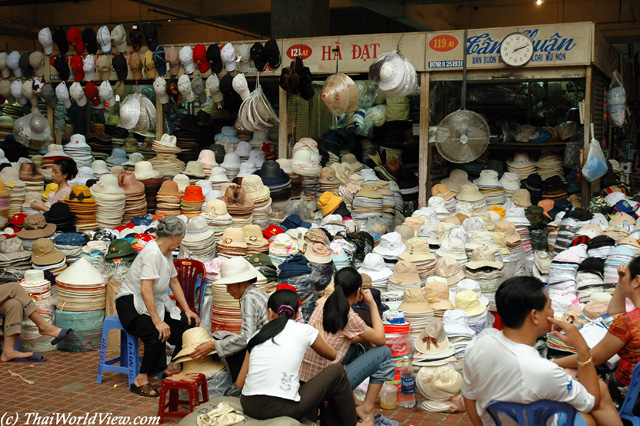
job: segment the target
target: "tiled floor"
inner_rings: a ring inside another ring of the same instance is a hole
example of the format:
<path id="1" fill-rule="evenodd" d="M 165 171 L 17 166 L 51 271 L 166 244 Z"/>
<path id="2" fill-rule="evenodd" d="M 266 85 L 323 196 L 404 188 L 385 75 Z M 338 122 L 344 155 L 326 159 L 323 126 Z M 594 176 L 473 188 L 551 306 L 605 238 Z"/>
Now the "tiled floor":
<path id="1" fill-rule="evenodd" d="M 156 416 L 158 399 L 140 397 L 129 392 L 125 375 L 114 373 L 105 373 L 102 384 L 95 384 L 99 352 L 73 353 L 56 351 L 44 355 L 50 361 L 42 363 L 0 363 L 0 426 L 47 424 L 72 424 L 70 419 L 62 419 L 49 423 L 45 416 L 57 413 L 84 416 L 89 413 L 88 422 L 80 421 L 78 425 L 90 424 L 92 413 L 111 413 L 115 416 L 127 416 L 133 418 L 139 416 Z M 397 420 L 402 425 L 471 425 L 465 413 L 447 414 L 429 413 L 412 409 L 399 409 L 392 411 L 381 411 L 386 417 Z M 11 372 L 19 374 L 35 383 L 29 385 L 18 377 L 12 376 Z M 96 417 L 96 424 L 101 424 Z M 41 417 L 37 420 L 36 413 Z"/>

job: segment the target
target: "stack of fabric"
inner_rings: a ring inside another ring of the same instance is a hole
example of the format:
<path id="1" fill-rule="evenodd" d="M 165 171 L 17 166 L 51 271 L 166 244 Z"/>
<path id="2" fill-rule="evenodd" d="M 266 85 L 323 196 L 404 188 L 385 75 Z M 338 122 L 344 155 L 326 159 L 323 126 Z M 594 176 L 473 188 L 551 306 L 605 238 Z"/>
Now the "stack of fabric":
<path id="1" fill-rule="evenodd" d="M 377 187 L 379 192 L 382 197 L 382 217 L 388 220 L 393 220 L 395 216 L 396 203 L 393 191 L 390 190 L 390 182 L 383 181 L 379 181 L 375 184 Z"/>
<path id="2" fill-rule="evenodd" d="M 125 212 L 122 218 L 122 224 L 126 224 L 134 217 L 139 216 L 143 216 L 147 214 L 147 207 L 145 193 L 145 188 L 142 183 L 137 181 L 133 172 L 124 172 L 118 176 L 119 186 L 124 190 L 126 198 L 125 205 Z"/>
<path id="3" fill-rule="evenodd" d="M 243 228 L 244 235 L 247 246 L 247 255 L 251 255 L 259 253 L 268 253 L 269 249 L 269 243 L 264 237 L 262 233 L 261 229 L 259 225 L 252 224 L 250 225 L 245 225 Z"/>
<path id="4" fill-rule="evenodd" d="M 71 193 L 64 199 L 64 202 L 69 205 L 70 210 L 76 215 L 76 227 L 79 232 L 89 231 L 98 229 L 98 225 L 96 216 L 97 206 L 96 202 L 92 197 L 89 187 L 82 185 L 77 185 L 72 187 Z"/>
<path id="5" fill-rule="evenodd" d="M 505 172 L 502 176 L 499 181 L 500 185 L 504 188 L 505 201 L 510 200 L 515 190 L 520 189 L 521 185 L 521 177 L 518 173 L 510 172 Z"/>
<path id="6" fill-rule="evenodd" d="M 352 206 L 352 214 L 354 219 L 363 219 L 371 217 L 381 217 L 383 210 L 383 198 L 378 190 L 377 186 L 371 184 L 363 183 L 353 199 Z"/>
<path id="7" fill-rule="evenodd" d="M 387 291 L 389 280 L 393 272 L 385 263 L 383 258 L 379 254 L 373 253 L 368 253 L 365 257 L 361 267 L 358 270 L 359 273 L 368 275 L 372 281 L 372 287 L 381 291 Z"/>
<path id="8" fill-rule="evenodd" d="M 178 184 L 173 181 L 164 181 L 157 193 L 156 198 L 156 214 L 163 214 L 167 216 L 176 216 L 181 214 L 181 198 L 182 196 L 178 188 Z"/>
<path id="9" fill-rule="evenodd" d="M 208 225 L 213 229 L 216 241 L 220 241 L 223 234 L 226 230 L 232 226 L 232 217 L 228 214 L 226 204 L 221 200 L 211 200 L 206 203 L 205 210 L 202 215 L 207 221 Z"/>
<path id="10" fill-rule="evenodd" d="M 38 238 L 33 244 L 32 249 L 31 260 L 33 269 L 48 271 L 55 276 L 57 276 L 67 269 L 66 260 L 64 254 L 55 249 L 53 241 L 47 238 Z M 58 293 L 58 302 L 60 302 L 60 297 Z"/>
<path id="11" fill-rule="evenodd" d="M 509 172 L 516 173 L 520 175 L 521 180 L 525 180 L 531 174 L 536 172 L 536 166 L 534 162 L 530 159 L 528 153 L 524 152 L 518 152 L 511 158 L 506 161 L 507 167 Z"/>
<path id="12" fill-rule="evenodd" d="M 186 166 L 184 162 L 178 159 L 176 155 L 182 151 L 177 145 L 177 140 L 175 136 L 166 134 L 159 140 L 153 141 L 152 148 L 157 155 L 149 160 L 153 165 L 154 169 L 162 173 L 163 176 L 168 177 L 172 177 L 184 171 Z"/>
<path id="13" fill-rule="evenodd" d="M 44 277 L 43 271 L 33 270 L 29 270 L 25 272 L 24 279 L 20 280 L 19 283 L 34 302 L 37 308 L 38 313 L 42 316 L 45 322 L 52 324 L 54 317 L 54 306 L 51 289 L 51 282 Z M 54 337 L 40 335 L 37 325 L 33 321 L 27 320 L 23 322 L 21 332 L 18 338 L 18 349 L 22 351 L 36 351 L 39 353 L 55 350 L 55 346 L 50 344 Z"/>
<path id="14" fill-rule="evenodd" d="M 19 175 L 19 179 L 25 183 L 25 189 L 27 193 L 32 192 L 42 193 L 44 189 L 44 177 L 38 170 L 36 166 L 33 162 L 25 162 L 20 164 Z"/>
<path id="15" fill-rule="evenodd" d="M 260 169 L 261 170 L 255 173 L 261 178 L 264 185 L 269 188 L 271 198 L 274 204 L 281 202 L 288 202 L 291 197 L 291 179 L 287 173 L 281 169 L 279 163 L 272 161 L 265 161 Z"/>
<path id="16" fill-rule="evenodd" d="M 186 233 L 180 246 L 180 257 L 185 258 L 192 258 L 204 262 L 212 259 L 215 248 L 215 238 L 213 230 L 209 227 L 205 218 L 201 216 L 197 216 L 189 219 L 186 229 Z"/>
<path id="17" fill-rule="evenodd" d="M 613 293 L 617 284 L 619 279 L 618 272 L 618 266 L 622 265 L 626 265 L 632 261 L 636 256 L 636 255 L 631 248 L 623 246 L 616 246 L 610 250 L 604 263 L 604 292 Z"/>
<path id="18" fill-rule="evenodd" d="M 249 175 L 242 179 L 242 187 L 244 188 L 247 199 L 254 203 L 254 207 L 252 223 L 258 225 L 263 229 L 267 227 L 269 223 L 269 216 L 272 202 L 269 188 L 263 184 L 262 179 L 256 175 Z"/>
<path id="19" fill-rule="evenodd" d="M 243 229 L 241 228 L 229 227 L 231 228 L 226 229 L 217 244 L 217 255 L 227 257 L 242 256 L 246 256 L 248 249 L 245 239 Z"/>
<path id="20" fill-rule="evenodd" d="M 340 185 L 338 195 L 342 197 L 349 210 L 352 210 L 352 203 L 355 196 L 360 189 L 362 184 L 364 183 L 364 179 L 358 174 L 354 174 L 349 177 L 347 184 Z"/>
<path id="21" fill-rule="evenodd" d="M 422 285 L 416 266 L 412 263 L 401 259 L 395 266 L 393 273 L 389 278 L 387 289 L 390 291 L 404 291 L 408 289 L 420 289 Z"/>
<path id="22" fill-rule="evenodd" d="M 498 179 L 498 173 L 493 170 L 483 170 L 480 174 L 480 178 L 473 182 L 477 185 L 480 192 L 484 197 L 487 206 L 502 205 L 505 201 L 505 191 Z"/>
<path id="23" fill-rule="evenodd" d="M 578 267 L 581 261 L 580 257 L 574 252 L 569 250 L 565 250 L 554 257 L 549 270 L 548 287 L 548 292 L 550 296 L 562 296 L 566 294 L 570 294 L 575 298 L 577 293 L 576 288 L 576 279 Z"/>
<path id="24" fill-rule="evenodd" d="M 594 293 L 604 291 L 604 273 L 605 263 L 604 259 L 593 257 L 588 257 L 581 262 L 577 270 L 576 282 L 577 290 L 577 296 L 580 303 L 588 303 L 590 296 Z"/>
<path id="25" fill-rule="evenodd" d="M 219 165 L 225 169 L 228 179 L 232 181 L 238 176 L 240 169 L 241 162 L 238 154 L 234 152 L 228 152 L 225 154 L 224 161 Z"/>
<path id="26" fill-rule="evenodd" d="M 466 277 L 475 281 L 479 284 L 482 294 L 488 298 L 490 303 L 490 310 L 495 310 L 495 294 L 502 281 L 503 273 L 503 262 L 496 261 L 495 257 L 496 247 L 484 245 L 473 250 L 472 254 L 471 261 L 466 264 Z"/>
<path id="27" fill-rule="evenodd" d="M 61 310 L 76 312 L 100 310 L 105 308 L 106 300 L 106 287 L 103 276 L 91 263 L 82 257 L 56 278 L 57 298 L 56 307 Z"/>
<path id="28" fill-rule="evenodd" d="M 421 282 L 425 283 L 427 279 L 435 274 L 436 258 L 434 254 L 430 252 L 428 240 L 425 238 L 415 237 L 407 240 L 405 251 L 399 255 L 399 259 L 411 262 L 416 266 Z"/>
<path id="29" fill-rule="evenodd" d="M 45 178 L 46 179 L 51 180 L 52 167 L 55 160 L 64 158 L 68 158 L 70 157 L 66 154 L 62 145 L 52 144 L 48 146 L 48 151 L 43 157 L 41 165 L 41 171 Z"/>
<path id="30" fill-rule="evenodd" d="M 75 214 L 70 210 L 69 205 L 59 202 L 52 205 L 49 211 L 45 212 L 44 216 L 47 222 L 56 225 L 56 231 L 64 233 L 75 232 L 76 230 L 75 222 L 76 218 Z"/>
<path id="31" fill-rule="evenodd" d="M 190 185 L 186 187 L 184 195 L 181 201 L 181 210 L 182 214 L 188 217 L 193 217 L 197 216 L 201 213 L 204 202 L 206 198 L 203 194 L 201 187 L 196 185 Z"/>
<path id="32" fill-rule="evenodd" d="M 90 188 L 90 192 L 95 201 L 97 206 L 96 213 L 96 218 L 99 229 L 112 229 L 120 225 L 125 209 L 126 196 L 124 190 L 119 187 L 117 178 L 113 175 L 102 175 L 100 180 Z"/>

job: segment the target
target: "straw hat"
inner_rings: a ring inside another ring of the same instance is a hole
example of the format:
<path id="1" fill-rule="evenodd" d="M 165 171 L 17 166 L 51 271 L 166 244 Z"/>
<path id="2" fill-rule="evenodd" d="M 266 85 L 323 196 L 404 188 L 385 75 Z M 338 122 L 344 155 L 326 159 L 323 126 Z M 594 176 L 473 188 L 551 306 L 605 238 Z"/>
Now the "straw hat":
<path id="1" fill-rule="evenodd" d="M 257 246 L 263 246 L 268 244 L 268 240 L 266 240 L 262 234 L 261 230 L 259 225 L 252 224 L 250 225 L 244 225 L 243 230 L 245 241 L 248 245 Z"/>
<path id="2" fill-rule="evenodd" d="M 219 244 L 226 246 L 232 247 L 243 248 L 247 248 L 247 243 L 246 245 L 243 229 L 231 227 L 226 229 L 223 234 L 220 240 Z"/>
<path id="3" fill-rule="evenodd" d="M 324 264 L 332 262 L 332 255 L 331 250 L 324 245 L 319 243 L 315 243 L 308 248 L 305 255 L 309 262 L 315 263 Z"/>
<path id="4" fill-rule="evenodd" d="M 214 233 L 213 229 L 209 227 L 205 218 L 201 216 L 196 216 L 191 218 L 187 224 L 186 231 L 183 241 L 188 243 L 191 242 L 197 242 L 206 240 L 212 237 Z"/>
<path id="5" fill-rule="evenodd" d="M 531 196 L 530 192 L 526 189 L 518 189 L 514 191 L 511 200 L 517 207 L 524 208 L 531 206 Z"/>
<path id="6" fill-rule="evenodd" d="M 201 343 L 210 342 L 214 340 L 206 329 L 202 327 L 196 327 L 185 330 L 182 336 L 182 349 L 172 360 L 179 363 L 186 361 L 192 361 L 191 354 Z M 206 355 L 210 355 L 216 353 L 216 349 L 214 349 Z"/>
<path id="7" fill-rule="evenodd" d="M 478 296 L 475 292 L 467 290 L 463 290 L 456 293 L 455 302 L 456 309 L 462 310 L 466 312 L 468 316 L 476 316 L 481 314 L 485 312 L 486 306 L 479 302 Z"/>
<path id="8" fill-rule="evenodd" d="M 343 73 L 337 73 L 328 77 L 324 85 L 322 95 L 322 100 L 333 115 L 338 116 L 346 113 L 355 111 L 359 104 L 359 95 L 358 88 L 350 77 Z"/>
<path id="9" fill-rule="evenodd" d="M 432 311 L 432 307 L 427 301 L 424 292 L 421 290 L 423 289 L 415 288 L 404 290 L 403 300 L 398 309 L 408 313 L 419 313 Z"/>
<path id="10" fill-rule="evenodd" d="M 419 388 L 429 400 L 442 401 L 451 399 L 460 392 L 463 380 L 462 375 L 449 365 L 437 367 L 422 367 L 419 371 L 416 380 Z"/>
<path id="11" fill-rule="evenodd" d="M 254 203 L 258 203 L 266 201 L 270 198 L 270 191 L 268 187 L 264 185 L 262 180 L 259 176 L 255 175 L 249 175 L 244 177 L 241 185 L 244 189 L 246 194 L 246 198 Z"/>
<path id="12" fill-rule="evenodd" d="M 162 177 L 162 173 L 159 171 L 155 171 L 151 162 L 147 161 L 141 161 L 135 164 L 135 176 L 137 180 L 142 180 Z"/>

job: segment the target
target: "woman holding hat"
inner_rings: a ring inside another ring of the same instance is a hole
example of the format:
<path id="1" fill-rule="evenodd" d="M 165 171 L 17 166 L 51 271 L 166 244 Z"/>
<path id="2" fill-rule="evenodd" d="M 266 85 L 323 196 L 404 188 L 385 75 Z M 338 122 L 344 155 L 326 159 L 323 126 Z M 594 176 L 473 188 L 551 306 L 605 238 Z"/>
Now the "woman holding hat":
<path id="1" fill-rule="evenodd" d="M 327 299 L 325 303 L 317 306 L 308 323 L 322 330 L 324 339 L 338 352 L 335 361 L 329 361 L 320 357 L 317 353 L 307 350 L 300 371 L 300 381 L 307 382 L 312 380 L 324 369 L 332 364 L 341 363 L 345 366 L 351 389 L 356 389 L 368 376 L 369 384 L 363 405 L 357 407 L 357 414 L 363 421 L 372 420 L 375 402 L 384 382 L 393 380 L 395 368 L 390 349 L 385 344 L 385 332 L 376 302 L 369 289 L 362 289 L 362 277 L 355 268 L 348 267 L 342 269 L 335 274 L 334 282 L 335 290 Z M 373 328 L 369 327 L 350 307 L 363 299 L 370 309 Z M 362 346 L 357 344 L 364 341 L 376 346 L 365 352 Z"/>
<path id="2" fill-rule="evenodd" d="M 336 356 L 336 350 L 323 339 L 321 330 L 306 324 L 297 323 L 294 319 L 298 313 L 299 299 L 296 292 L 285 288 L 272 293 L 267 302 L 269 322 L 248 342 L 246 355 L 236 385 L 242 390 L 241 403 L 245 414 L 260 420 L 286 416 L 298 419 L 315 416 L 319 404 L 323 401 L 328 401 L 327 411 L 329 424 L 340 425 L 356 425 L 357 419 L 355 404 L 344 367 L 338 363 L 327 367 L 306 383 L 301 385 L 298 378 L 299 370 L 305 352 L 311 350 L 323 359 L 334 360 Z M 362 424 L 372 425 L 374 423 L 370 420 Z"/>
<path id="3" fill-rule="evenodd" d="M 63 200 L 71 194 L 71 188 L 68 184 L 68 181 L 74 179 L 78 173 L 78 169 L 74 160 L 70 158 L 60 158 L 55 160 L 52 166 L 52 181 L 59 186 L 55 193 L 49 194 L 45 203 L 37 200 L 32 201 L 31 208 L 44 212 L 48 212 L 52 204 Z"/>
<path id="4" fill-rule="evenodd" d="M 199 325 L 200 319 L 189 307 L 177 277 L 177 272 L 172 259 L 172 252 L 180 246 L 186 231 L 186 227 L 183 221 L 176 217 L 170 216 L 159 220 L 156 234 L 158 238 L 147 243 L 133 262 L 127 274 L 115 301 L 117 313 L 124 329 L 130 334 L 141 339 L 144 344 L 144 353 L 139 373 L 130 387 L 131 392 L 148 397 L 157 397 L 160 393 L 149 384 L 148 375 L 164 372 L 168 374 L 179 371 L 177 365 L 172 363 L 167 367 L 165 347 L 166 341 L 175 346 L 174 357 L 182 348 L 182 334 L 188 328 Z M 181 312 L 168 295 L 169 287 L 185 312 Z"/>

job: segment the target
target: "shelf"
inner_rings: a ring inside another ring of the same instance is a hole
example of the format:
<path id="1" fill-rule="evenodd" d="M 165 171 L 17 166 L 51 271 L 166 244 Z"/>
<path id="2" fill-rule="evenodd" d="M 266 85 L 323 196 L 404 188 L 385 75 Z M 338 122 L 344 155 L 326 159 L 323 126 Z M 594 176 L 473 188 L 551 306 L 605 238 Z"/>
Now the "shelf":
<path id="1" fill-rule="evenodd" d="M 534 143 L 530 142 L 526 143 L 518 142 L 513 143 L 491 143 L 488 145 L 488 149 L 492 149 L 511 148 L 515 148 L 527 150 L 538 150 L 548 148 L 558 148 L 565 147 L 569 142 L 556 142 Z"/>

